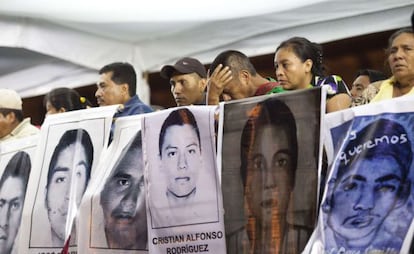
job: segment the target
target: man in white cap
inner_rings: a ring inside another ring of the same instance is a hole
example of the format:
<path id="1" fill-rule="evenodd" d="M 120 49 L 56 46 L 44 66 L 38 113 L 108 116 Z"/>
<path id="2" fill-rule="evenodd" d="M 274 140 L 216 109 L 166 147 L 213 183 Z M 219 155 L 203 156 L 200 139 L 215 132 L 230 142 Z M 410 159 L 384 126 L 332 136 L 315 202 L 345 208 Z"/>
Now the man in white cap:
<path id="1" fill-rule="evenodd" d="M 30 123 L 30 118 L 24 118 L 22 108 L 22 101 L 19 95 L 14 90 L 8 89 L 0 88 L 0 142 L 24 137 L 32 135 L 39 133 L 39 129 L 34 126 Z"/>

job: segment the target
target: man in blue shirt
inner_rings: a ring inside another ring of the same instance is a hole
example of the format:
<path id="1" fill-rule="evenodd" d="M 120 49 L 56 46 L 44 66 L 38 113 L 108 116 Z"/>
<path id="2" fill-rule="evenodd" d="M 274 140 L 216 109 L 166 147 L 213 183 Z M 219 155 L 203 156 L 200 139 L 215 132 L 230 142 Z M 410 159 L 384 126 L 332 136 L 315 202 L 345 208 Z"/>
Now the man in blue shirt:
<path id="1" fill-rule="evenodd" d="M 119 104 L 123 104 L 114 115 L 114 122 L 119 117 L 152 112 L 152 108 L 141 101 L 136 93 L 136 72 L 131 64 L 123 62 L 115 62 L 105 66 L 100 69 L 99 74 L 101 75 L 97 85 L 97 90 L 95 94 L 99 106 L 105 106 Z M 110 141 L 112 138 L 114 123 L 111 128 L 111 136 Z"/>

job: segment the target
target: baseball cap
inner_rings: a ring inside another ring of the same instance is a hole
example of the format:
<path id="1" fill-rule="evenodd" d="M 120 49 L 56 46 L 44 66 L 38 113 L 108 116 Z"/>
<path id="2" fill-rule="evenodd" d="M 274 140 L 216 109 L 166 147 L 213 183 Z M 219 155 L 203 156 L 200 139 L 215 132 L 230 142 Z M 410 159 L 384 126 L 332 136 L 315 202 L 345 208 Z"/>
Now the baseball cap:
<path id="1" fill-rule="evenodd" d="M 15 90 L 0 88 L 0 108 L 22 110 L 22 101 L 20 97 Z"/>
<path id="2" fill-rule="evenodd" d="M 173 73 L 176 72 L 183 74 L 196 73 L 202 78 L 206 78 L 207 74 L 204 66 L 196 59 L 188 57 L 184 57 L 176 62 L 174 65 L 165 65 L 161 70 L 160 74 L 163 78 L 168 79 L 170 79 Z"/>

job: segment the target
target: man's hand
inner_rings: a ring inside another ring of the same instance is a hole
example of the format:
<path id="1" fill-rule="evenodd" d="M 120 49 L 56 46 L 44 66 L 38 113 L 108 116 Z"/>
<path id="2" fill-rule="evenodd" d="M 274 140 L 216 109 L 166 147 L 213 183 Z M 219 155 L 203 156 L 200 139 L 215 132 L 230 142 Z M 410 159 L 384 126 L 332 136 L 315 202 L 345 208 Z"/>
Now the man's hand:
<path id="1" fill-rule="evenodd" d="M 219 104 L 219 99 L 221 94 L 222 96 L 223 91 L 228 83 L 232 80 L 232 73 L 229 67 L 228 66 L 224 67 L 223 66 L 222 64 L 219 64 L 210 76 L 210 70 L 208 71 L 207 88 L 207 105 L 215 105 Z"/>

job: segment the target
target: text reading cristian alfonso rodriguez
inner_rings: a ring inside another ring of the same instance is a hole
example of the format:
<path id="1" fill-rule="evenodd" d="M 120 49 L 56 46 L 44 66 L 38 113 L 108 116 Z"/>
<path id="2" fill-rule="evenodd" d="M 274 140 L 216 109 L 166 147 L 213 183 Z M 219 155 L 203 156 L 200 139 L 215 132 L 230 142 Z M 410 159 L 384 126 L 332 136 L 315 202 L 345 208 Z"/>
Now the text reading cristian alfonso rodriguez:
<path id="1" fill-rule="evenodd" d="M 212 241 L 217 239 L 221 239 L 225 236 L 222 231 L 214 231 L 212 232 L 204 232 L 188 234 L 172 235 L 168 236 L 156 237 L 152 239 L 152 244 L 155 245 L 170 245 L 170 246 L 166 248 L 166 254 L 174 254 L 193 253 L 208 252 L 210 251 L 207 241 Z M 172 243 L 173 247 L 170 247 L 171 245 Z"/>

